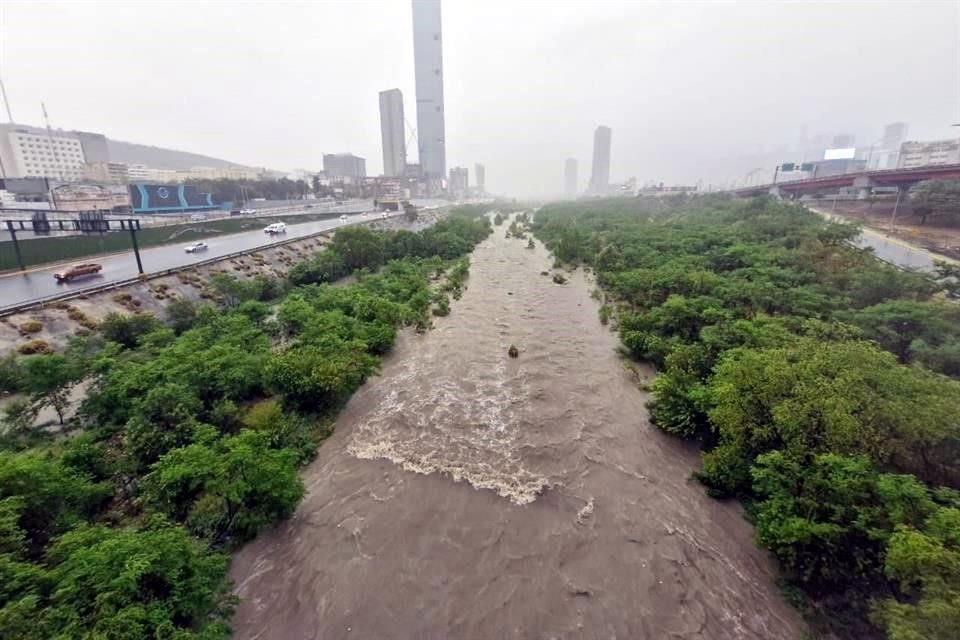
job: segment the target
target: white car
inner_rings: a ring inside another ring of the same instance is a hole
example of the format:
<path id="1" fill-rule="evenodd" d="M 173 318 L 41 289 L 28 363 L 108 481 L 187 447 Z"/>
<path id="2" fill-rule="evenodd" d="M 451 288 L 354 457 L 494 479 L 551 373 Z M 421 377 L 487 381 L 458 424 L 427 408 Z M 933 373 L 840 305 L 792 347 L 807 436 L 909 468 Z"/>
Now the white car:
<path id="1" fill-rule="evenodd" d="M 256 213 L 256 210 L 252 209 L 241 209 L 240 212 L 241 215 L 252 215 Z"/>
<path id="2" fill-rule="evenodd" d="M 185 252 L 190 253 L 196 253 L 205 251 L 208 249 L 208 245 L 204 242 L 200 241 L 185 247 Z"/>
<path id="3" fill-rule="evenodd" d="M 206 220 L 206 215 L 202 214 L 195 214 L 190 216 L 190 221 L 202 221 Z"/>
<path id="4" fill-rule="evenodd" d="M 270 234 L 278 234 L 286 232 L 286 226 L 284 222 L 277 222 L 271 224 L 264 228 L 264 232 Z"/>
<path id="5" fill-rule="evenodd" d="M 385 219 L 389 217 L 387 213 L 388 212 L 382 212 L 380 217 L 384 219 Z"/>
<path id="6" fill-rule="evenodd" d="M 348 220 L 348 216 L 344 214 L 339 216 L 339 220 L 344 221 Z"/>

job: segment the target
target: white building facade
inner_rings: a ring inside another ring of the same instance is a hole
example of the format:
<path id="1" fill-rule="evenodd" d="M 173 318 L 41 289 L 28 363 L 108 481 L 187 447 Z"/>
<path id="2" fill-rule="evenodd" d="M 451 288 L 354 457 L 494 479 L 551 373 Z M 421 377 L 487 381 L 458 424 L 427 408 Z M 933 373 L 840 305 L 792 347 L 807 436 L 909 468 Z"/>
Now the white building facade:
<path id="1" fill-rule="evenodd" d="M 75 132 L 51 131 L 35 127 L 9 124 L 0 124 L 0 160 L 4 177 L 43 177 L 68 182 L 80 181 L 83 177 L 85 158 L 80 140 Z"/>

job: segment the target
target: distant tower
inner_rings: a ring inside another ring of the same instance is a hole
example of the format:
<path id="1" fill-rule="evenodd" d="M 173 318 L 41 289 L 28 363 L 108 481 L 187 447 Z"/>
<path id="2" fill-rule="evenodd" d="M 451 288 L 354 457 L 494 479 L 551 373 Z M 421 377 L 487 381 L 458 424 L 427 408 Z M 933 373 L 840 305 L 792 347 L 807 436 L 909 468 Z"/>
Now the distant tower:
<path id="1" fill-rule="evenodd" d="M 390 89 L 379 94 L 384 175 L 392 177 L 402 176 L 404 172 L 406 163 L 406 149 L 404 127 L 403 98 L 400 89 Z"/>
<path id="2" fill-rule="evenodd" d="M 423 177 L 436 189 L 446 176 L 444 103 L 443 88 L 441 9 L 440 0 L 412 0 L 413 25 L 419 161 Z"/>
<path id="3" fill-rule="evenodd" d="M 577 160 L 574 158 L 569 158 L 565 160 L 564 183 L 564 191 L 567 196 L 574 196 L 577 194 L 578 166 Z"/>
<path id="4" fill-rule="evenodd" d="M 475 163 L 475 179 L 476 187 L 478 195 L 483 195 L 485 192 L 485 166 L 479 163 Z"/>
<path id="5" fill-rule="evenodd" d="M 612 130 L 605 126 L 598 126 L 594 135 L 592 170 L 589 191 L 595 194 L 602 194 L 608 191 L 610 179 L 610 157 Z"/>

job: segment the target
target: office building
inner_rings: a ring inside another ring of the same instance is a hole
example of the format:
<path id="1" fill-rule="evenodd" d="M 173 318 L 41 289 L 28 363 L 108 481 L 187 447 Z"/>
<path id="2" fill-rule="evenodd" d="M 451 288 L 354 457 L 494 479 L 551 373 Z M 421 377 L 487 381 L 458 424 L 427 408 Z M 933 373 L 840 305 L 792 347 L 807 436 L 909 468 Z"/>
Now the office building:
<path id="1" fill-rule="evenodd" d="M 832 142 L 832 148 L 851 148 L 855 146 L 855 136 L 852 134 L 838 134 L 833 137 Z"/>
<path id="2" fill-rule="evenodd" d="M 60 130 L 49 131 L 43 128 L 11 124 L 0 124 L 0 166 L 4 177 L 43 177 L 68 182 L 78 181 L 82 179 L 85 159 L 81 142 L 77 132 L 68 132 Z"/>
<path id="3" fill-rule="evenodd" d="M 122 163 L 108 162 L 87 162 L 83 168 L 83 180 L 93 182 L 116 184 L 126 184 L 129 180 L 129 175 L 128 166 Z"/>
<path id="4" fill-rule="evenodd" d="M 398 88 L 380 92 L 379 97 L 382 147 L 383 159 L 383 175 L 390 177 L 402 176 L 406 165 L 406 155 L 403 100 L 402 93 Z"/>
<path id="5" fill-rule="evenodd" d="M 569 196 L 573 196 L 577 195 L 578 165 L 576 158 L 569 158 L 565 160 L 564 175 L 564 193 Z"/>
<path id="6" fill-rule="evenodd" d="M 456 197 L 463 198 L 467 195 L 469 188 L 469 178 L 468 169 L 460 167 L 454 167 L 450 169 L 449 182 L 449 192 Z"/>
<path id="7" fill-rule="evenodd" d="M 348 153 L 340 153 L 336 154 L 323 154 L 323 169 L 327 176 L 331 178 L 349 179 L 356 182 L 366 177 L 365 159 Z"/>
<path id="8" fill-rule="evenodd" d="M 922 142 L 909 141 L 901 144 L 898 161 L 897 168 L 913 168 L 922 166 L 956 164 L 960 163 L 960 139 L 949 139 L 945 140 Z"/>
<path id="9" fill-rule="evenodd" d="M 105 135 L 91 132 L 75 131 L 74 133 L 80 142 L 85 162 L 92 163 L 105 163 L 110 161 L 110 157 L 107 139 Z"/>
<path id="10" fill-rule="evenodd" d="M 442 37 L 440 0 L 412 0 L 415 76 L 417 112 L 417 128 L 419 159 L 424 178 L 437 191 L 446 175 L 444 102 L 443 91 Z"/>
<path id="11" fill-rule="evenodd" d="M 475 163 L 475 177 L 476 191 L 478 195 L 483 195 L 485 192 L 485 167 L 483 164 Z"/>
<path id="12" fill-rule="evenodd" d="M 608 192 L 610 179 L 610 157 L 612 130 L 605 126 L 598 126 L 594 135 L 592 170 L 589 188 L 590 194 L 599 195 Z"/>

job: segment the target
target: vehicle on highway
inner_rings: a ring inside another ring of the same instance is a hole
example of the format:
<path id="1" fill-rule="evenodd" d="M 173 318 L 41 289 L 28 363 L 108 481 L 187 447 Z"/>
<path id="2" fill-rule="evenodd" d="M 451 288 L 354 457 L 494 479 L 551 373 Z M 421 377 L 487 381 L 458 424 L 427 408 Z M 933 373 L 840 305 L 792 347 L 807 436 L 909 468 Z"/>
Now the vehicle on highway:
<path id="1" fill-rule="evenodd" d="M 388 218 L 388 216 L 387 212 L 382 212 L 380 216 L 383 220 L 384 219 Z"/>
<path id="2" fill-rule="evenodd" d="M 199 241 L 185 247 L 185 252 L 190 253 L 196 253 L 208 250 L 208 247 L 207 243 Z"/>
<path id="3" fill-rule="evenodd" d="M 68 282 L 76 278 L 98 274 L 102 269 L 102 265 L 98 263 L 81 263 L 73 265 L 68 268 L 55 272 L 54 277 L 59 282 Z"/>
<path id="4" fill-rule="evenodd" d="M 252 215 L 256 213 L 255 209 L 246 208 L 248 209 L 243 209 L 240 211 L 241 215 Z"/>
<path id="5" fill-rule="evenodd" d="M 206 220 L 206 215 L 202 214 L 194 214 L 190 216 L 190 221 L 202 221 Z"/>
<path id="6" fill-rule="evenodd" d="M 277 222 L 271 224 L 264 228 L 264 232 L 270 234 L 278 234 L 286 232 L 286 226 L 284 222 Z"/>
<path id="7" fill-rule="evenodd" d="M 345 214 L 339 216 L 339 220 L 344 221 L 348 220 L 348 216 Z"/>

